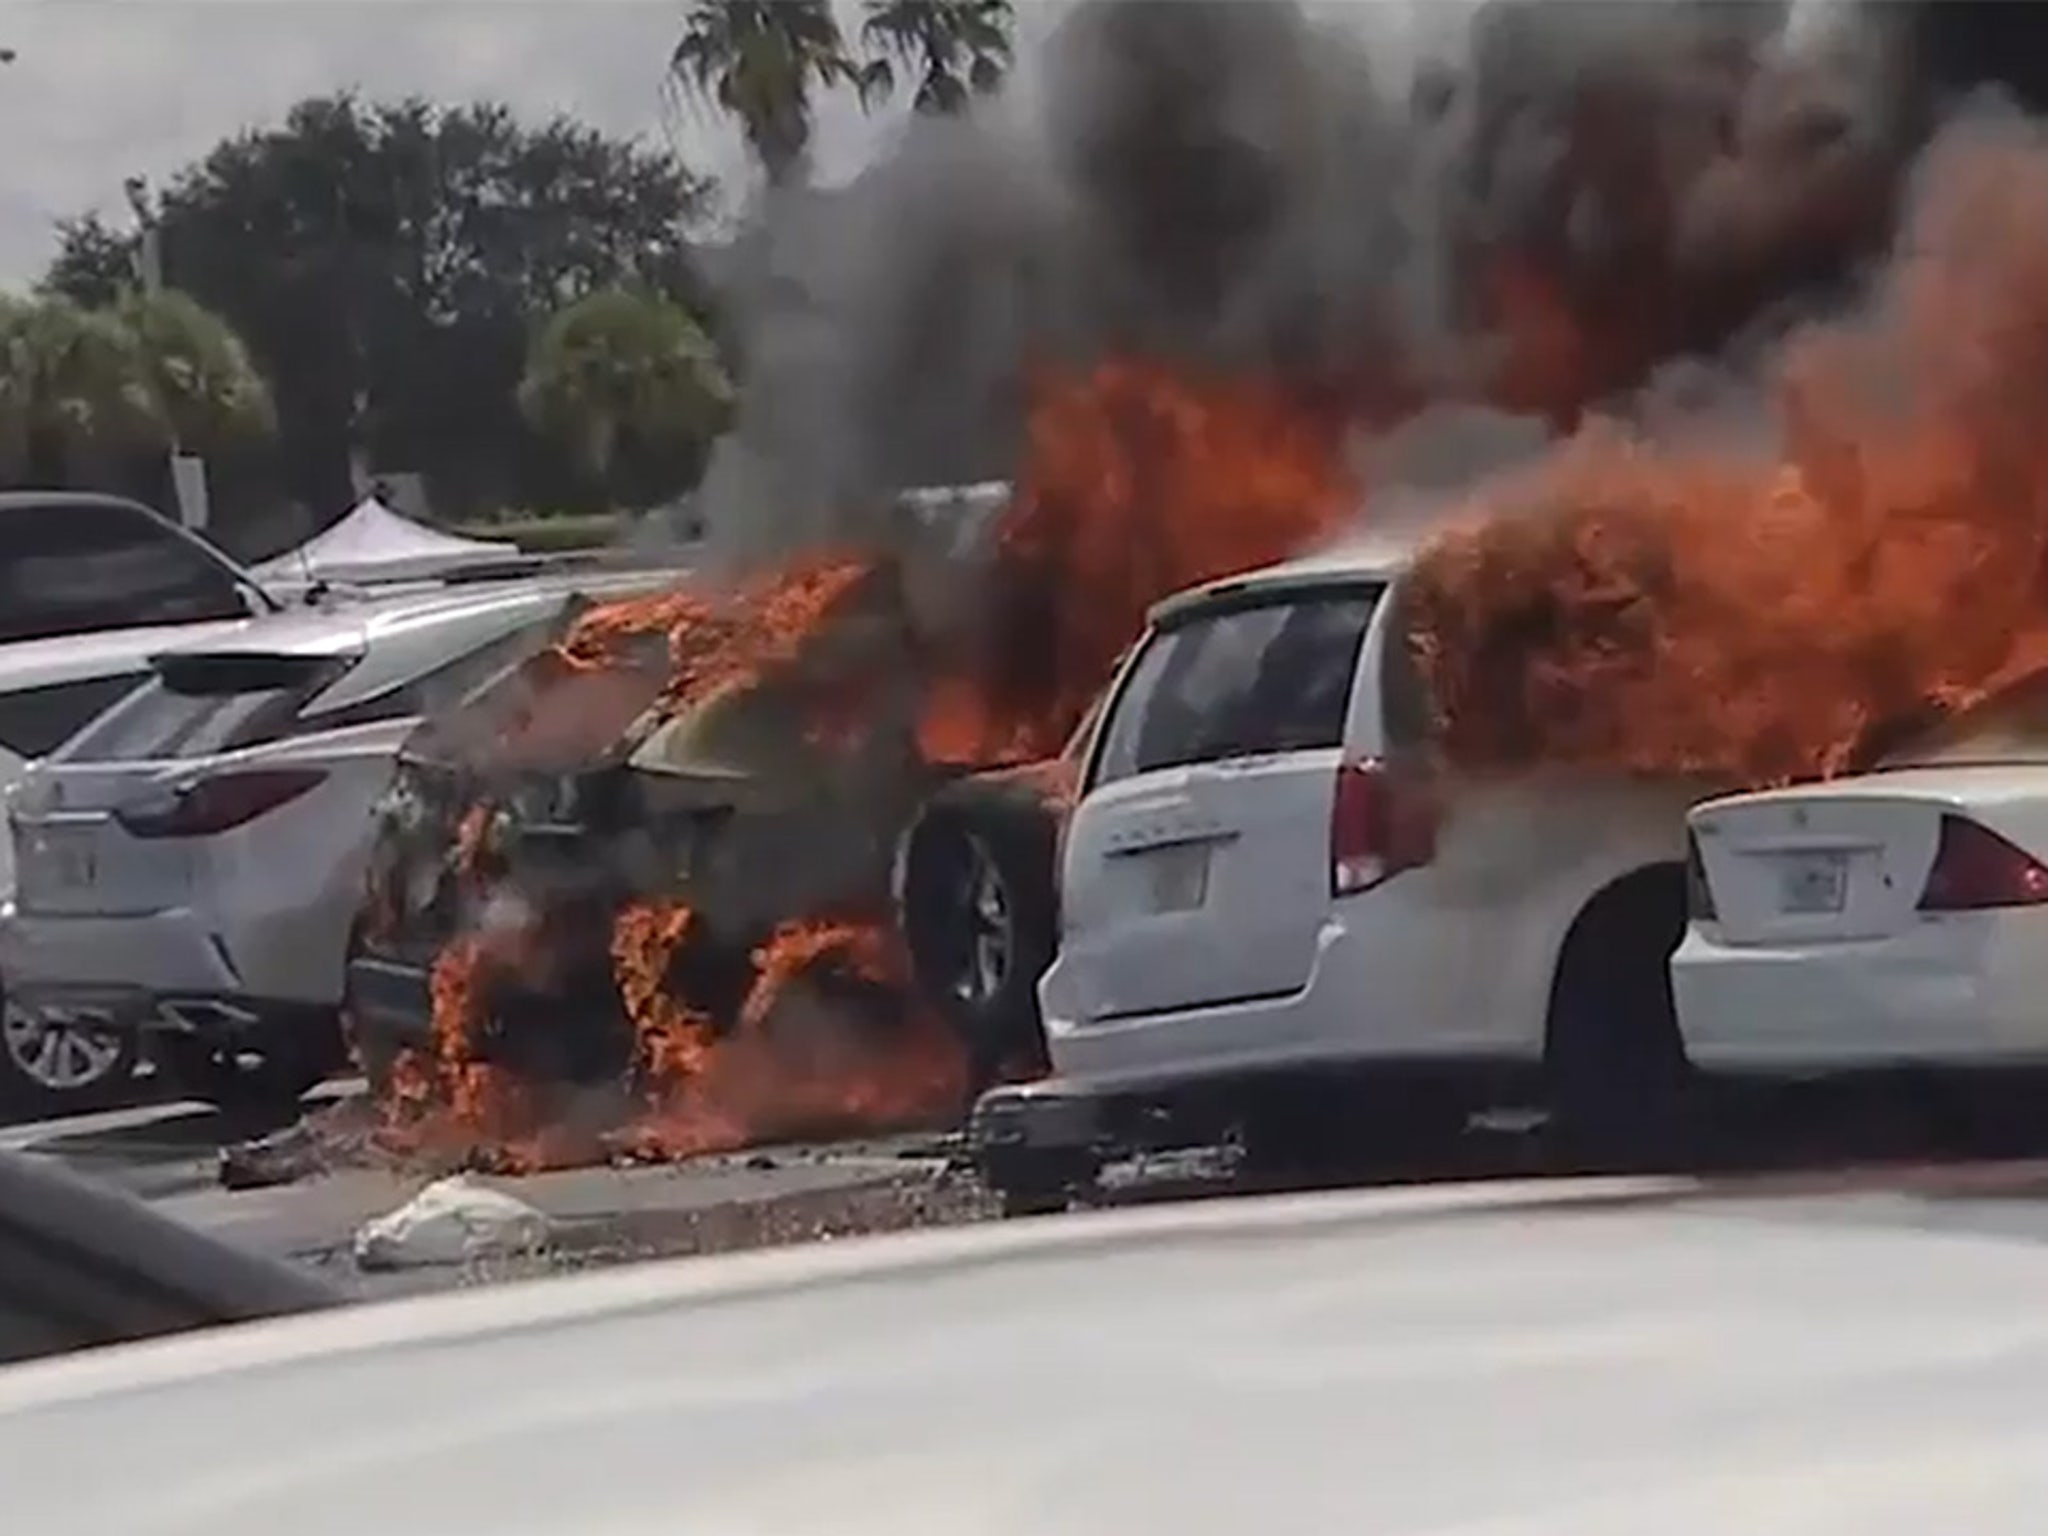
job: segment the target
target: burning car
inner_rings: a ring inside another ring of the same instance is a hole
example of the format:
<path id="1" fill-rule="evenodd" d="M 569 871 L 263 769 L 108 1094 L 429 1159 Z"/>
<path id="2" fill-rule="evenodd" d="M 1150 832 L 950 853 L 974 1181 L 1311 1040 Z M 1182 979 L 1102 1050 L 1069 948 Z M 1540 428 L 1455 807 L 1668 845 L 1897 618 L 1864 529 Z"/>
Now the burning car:
<path id="1" fill-rule="evenodd" d="M 522 1098 L 527 1126 L 556 1123 L 564 1093 L 619 1122 L 617 1089 L 636 1113 L 666 1104 L 689 1128 L 661 1137 L 665 1146 L 751 1138 L 768 1118 L 876 1117 L 873 1093 L 959 1112 L 958 1053 L 912 1000 L 891 914 L 894 878 L 912 825 L 949 826 L 965 764 L 935 764 L 919 734 L 932 631 L 948 622 L 944 584 L 932 582 L 927 556 L 955 570 L 975 519 L 936 520 L 930 498 L 912 503 L 898 554 L 877 558 L 819 556 L 713 593 L 709 582 L 648 599 L 588 607 L 568 617 L 555 641 L 408 741 L 385 804 L 351 959 L 348 1009 L 357 1049 L 386 1103 Z M 725 1081 L 716 1106 L 674 1098 L 713 1092 L 709 1057 L 739 1039 L 774 1060 L 780 1104 L 734 1107 L 759 1087 Z M 990 512 L 1001 500 L 984 490 L 948 504 Z M 912 863 L 921 889 L 931 860 L 921 851 Z M 808 1076 L 817 1092 L 788 1094 Z"/>

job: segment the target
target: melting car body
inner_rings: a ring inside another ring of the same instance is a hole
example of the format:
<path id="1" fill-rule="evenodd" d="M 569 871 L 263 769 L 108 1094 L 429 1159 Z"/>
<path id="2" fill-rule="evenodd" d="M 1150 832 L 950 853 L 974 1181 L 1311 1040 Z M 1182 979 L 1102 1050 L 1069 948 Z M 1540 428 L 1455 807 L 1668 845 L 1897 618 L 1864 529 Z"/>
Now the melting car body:
<path id="1" fill-rule="evenodd" d="M 932 575 L 963 560 L 1008 488 L 973 488 L 951 501 L 906 498 L 905 536 L 891 558 L 814 564 L 729 593 L 686 588 L 649 602 L 569 614 L 556 641 L 414 735 L 383 808 L 350 970 L 348 1014 L 372 1078 L 386 1078 L 405 1050 L 449 1053 L 447 996 L 436 1024 L 436 973 L 463 942 L 492 956 L 462 1048 L 536 1085 L 628 1082 L 646 1024 L 620 996 L 621 918 L 635 907 L 687 914 L 687 939 L 661 958 L 663 990 L 717 1033 L 733 1030 L 763 974 L 762 947 L 793 923 L 886 925 L 903 838 L 950 770 L 929 766 L 919 745 L 920 659 L 948 621 L 949 583 Z M 901 1017 L 903 998 L 857 968 L 824 966 L 818 982 L 879 1028 Z"/>

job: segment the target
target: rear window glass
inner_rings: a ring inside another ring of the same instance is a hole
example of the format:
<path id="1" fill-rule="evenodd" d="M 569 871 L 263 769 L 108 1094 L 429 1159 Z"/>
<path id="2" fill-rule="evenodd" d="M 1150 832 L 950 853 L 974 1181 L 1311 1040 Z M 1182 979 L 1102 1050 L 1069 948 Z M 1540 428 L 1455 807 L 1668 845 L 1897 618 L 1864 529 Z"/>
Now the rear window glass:
<path id="1" fill-rule="evenodd" d="M 1112 707 L 1092 781 L 1098 785 L 1136 774 L 1201 762 L 1340 746 L 1362 642 L 1381 589 L 1351 587 L 1198 611 L 1154 634 L 1140 654 Z"/>
<path id="2" fill-rule="evenodd" d="M 0 693 L 0 748 L 24 759 L 36 759 L 51 753 L 107 708 L 144 683 L 148 673 L 135 672 Z"/>
<path id="3" fill-rule="evenodd" d="M 225 751 L 260 740 L 289 720 L 297 690 L 274 690 L 197 696 L 174 692 L 154 678 L 71 743 L 63 757 L 73 763 L 94 763 L 187 760 Z"/>

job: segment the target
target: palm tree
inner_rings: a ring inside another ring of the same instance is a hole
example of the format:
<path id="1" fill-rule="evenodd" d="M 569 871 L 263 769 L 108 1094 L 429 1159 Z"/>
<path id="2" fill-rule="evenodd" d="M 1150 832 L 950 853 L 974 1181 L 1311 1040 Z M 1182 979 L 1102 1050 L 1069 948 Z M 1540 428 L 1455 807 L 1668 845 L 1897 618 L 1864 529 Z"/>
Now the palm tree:
<path id="1" fill-rule="evenodd" d="M 830 0 L 693 0 L 683 36 L 671 55 L 670 72 L 688 91 L 735 117 L 773 187 L 799 179 L 805 165 L 814 119 L 814 91 L 861 83 L 861 72 L 849 54 Z"/>
<path id="2" fill-rule="evenodd" d="M 86 461 L 105 463 L 143 452 L 158 453 L 176 443 L 210 445 L 269 429 L 272 419 L 268 391 L 238 338 L 222 321 L 182 294 L 164 293 L 148 298 L 129 294 L 108 308 L 88 308 L 61 297 L 25 299 L 0 295 L 0 471 L 55 485 Z"/>
<path id="3" fill-rule="evenodd" d="M 220 318 L 180 291 L 160 290 L 154 293 L 130 292 L 118 303 L 115 314 L 138 342 L 147 387 L 175 444 L 210 446 L 266 435 L 276 427 L 271 394 L 240 337 Z"/>
<path id="4" fill-rule="evenodd" d="M 8 298 L 0 310 L 0 450 L 11 472 L 55 485 L 85 456 L 125 453 L 165 439 L 164 417 L 150 388 L 138 338 L 110 311 L 87 309 L 65 300 L 28 301 Z"/>
<path id="5" fill-rule="evenodd" d="M 869 56 L 861 71 L 859 83 L 865 100 L 892 94 L 898 63 L 919 74 L 913 105 L 918 112 L 949 114 L 963 110 L 973 94 L 989 94 L 1000 85 L 1012 64 L 1014 12 L 1012 0 L 868 0 L 860 39 Z"/>
<path id="6" fill-rule="evenodd" d="M 639 469 L 648 460 L 696 459 L 705 444 L 725 426 L 734 391 L 709 339 L 687 308 L 640 290 L 620 288 L 596 291 L 559 311 L 536 336 L 518 392 L 520 409 L 537 430 L 566 444 L 589 473 L 604 478 L 629 457 Z"/>

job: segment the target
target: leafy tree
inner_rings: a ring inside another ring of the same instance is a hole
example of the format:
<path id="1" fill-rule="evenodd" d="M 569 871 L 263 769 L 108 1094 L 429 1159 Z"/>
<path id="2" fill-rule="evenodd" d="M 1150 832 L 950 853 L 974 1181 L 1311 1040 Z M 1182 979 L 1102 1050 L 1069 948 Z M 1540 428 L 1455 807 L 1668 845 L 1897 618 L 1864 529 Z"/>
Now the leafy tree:
<path id="1" fill-rule="evenodd" d="M 66 297 L 78 303 L 94 307 L 112 306 L 137 280 L 138 241 L 134 235 L 112 227 L 96 212 L 80 218 L 58 221 L 59 254 L 37 289 L 45 295 Z"/>
<path id="2" fill-rule="evenodd" d="M 203 448 L 269 435 L 275 428 L 275 413 L 269 390 L 242 340 L 220 319 L 184 293 L 169 289 L 150 294 L 131 289 L 118 300 L 112 314 L 136 341 L 143 380 L 160 422 L 176 443 Z"/>
<path id="3" fill-rule="evenodd" d="M 602 478 L 623 471 L 643 505 L 687 487 L 701 468 L 706 444 L 724 425 L 733 400 L 732 388 L 709 339 L 686 307 L 651 293 L 622 287 L 587 295 L 554 315 L 537 334 L 519 391 L 520 407 L 534 427 L 568 446 L 586 471 Z"/>
<path id="4" fill-rule="evenodd" d="M 861 86 L 863 72 L 849 52 L 830 0 L 694 0 L 670 62 L 671 75 L 700 100 L 711 103 L 736 119 L 772 186 L 783 186 L 802 178 L 814 124 L 814 93 L 844 85 Z"/>
<path id="5" fill-rule="evenodd" d="M 1010 0 L 868 0 L 861 36 L 868 57 L 862 68 L 861 85 L 869 99 L 894 94 L 896 65 L 914 71 L 917 81 L 913 104 L 918 112 L 948 114 L 963 111 L 974 94 L 993 92 L 1007 75 L 1013 56 L 1014 8 Z"/>
<path id="6" fill-rule="evenodd" d="M 185 295 L 167 292 L 147 299 L 131 293 L 108 307 L 90 308 L 63 298 L 0 299 L 0 473 L 48 486 L 145 454 L 157 455 L 177 440 L 196 446 L 215 446 L 264 432 L 271 422 L 267 389 L 232 330 Z"/>
<path id="7" fill-rule="evenodd" d="M 577 477 L 561 451 L 528 430 L 515 403 L 531 318 L 610 285 L 633 281 L 693 306 L 703 302 L 687 231 L 707 210 L 713 187 L 668 155 L 561 118 L 534 128 L 492 102 L 446 107 L 415 99 L 375 105 L 348 94 L 302 101 L 277 125 L 228 138 L 163 188 L 155 215 L 165 276 L 241 334 L 274 387 L 279 443 L 270 478 L 308 506 L 333 508 L 348 504 L 356 461 L 422 471 L 438 504 L 457 512 L 504 504 L 553 505 Z M 104 302 L 136 248 L 136 234 L 89 218 L 67 226 L 44 288 L 84 302 Z"/>

